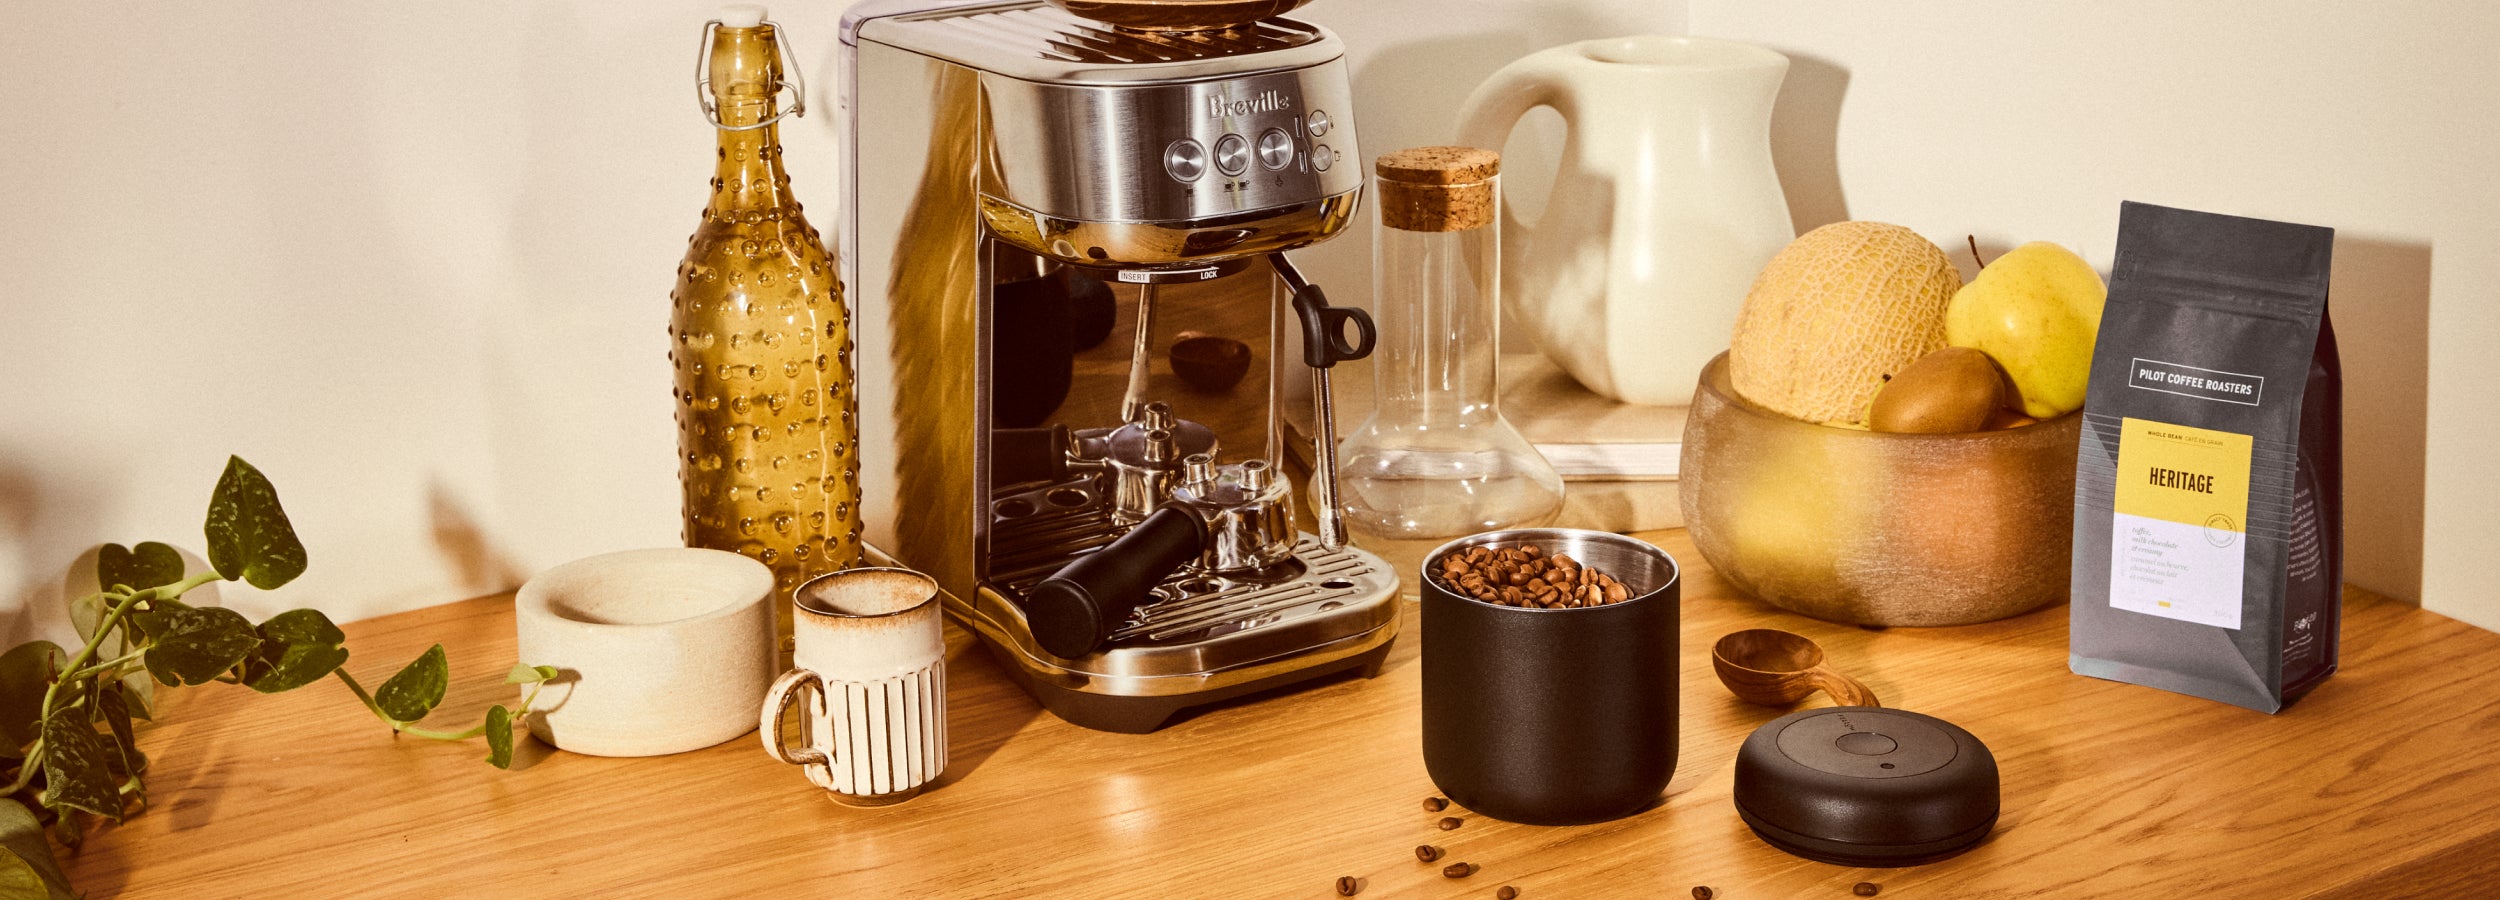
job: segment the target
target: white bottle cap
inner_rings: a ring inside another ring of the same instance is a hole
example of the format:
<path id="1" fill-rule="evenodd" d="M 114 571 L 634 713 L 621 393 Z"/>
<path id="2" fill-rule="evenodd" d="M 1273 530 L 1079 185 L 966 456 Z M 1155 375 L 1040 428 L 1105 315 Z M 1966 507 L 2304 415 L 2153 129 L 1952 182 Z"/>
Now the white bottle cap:
<path id="1" fill-rule="evenodd" d="M 718 13 L 718 18 L 724 28 L 751 28 L 759 26 L 768 16 L 766 6 L 755 4 L 733 4 L 721 7 Z"/>

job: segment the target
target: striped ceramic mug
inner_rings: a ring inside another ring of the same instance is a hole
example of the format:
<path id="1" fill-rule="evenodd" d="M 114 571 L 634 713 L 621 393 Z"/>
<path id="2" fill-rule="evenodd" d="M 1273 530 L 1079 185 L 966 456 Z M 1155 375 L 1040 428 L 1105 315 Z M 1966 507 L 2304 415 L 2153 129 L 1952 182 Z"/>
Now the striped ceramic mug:
<path id="1" fill-rule="evenodd" d="M 883 805 L 908 799 L 941 773 L 947 761 L 944 653 L 939 596 L 934 580 L 921 573 L 897 568 L 857 568 L 812 578 L 795 592 L 795 667 L 776 680 L 761 706 L 760 733 L 766 749 L 778 760 L 802 766 L 809 779 L 849 805 Z M 788 705 L 803 693 L 809 694 L 798 747 L 785 744 L 783 723 Z"/>

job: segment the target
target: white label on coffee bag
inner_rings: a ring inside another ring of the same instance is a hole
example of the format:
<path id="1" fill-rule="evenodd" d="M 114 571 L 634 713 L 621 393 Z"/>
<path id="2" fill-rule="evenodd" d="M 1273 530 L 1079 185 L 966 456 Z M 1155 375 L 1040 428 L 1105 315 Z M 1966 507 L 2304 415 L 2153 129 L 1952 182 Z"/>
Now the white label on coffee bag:
<path id="1" fill-rule="evenodd" d="M 2111 604 L 2114 608 L 2229 629 L 2240 628 L 2245 555 L 2237 533 L 2124 514 L 2113 515 Z"/>
<path id="2" fill-rule="evenodd" d="M 2248 435 L 2127 417 L 2122 421 L 2112 528 L 2110 602 L 2114 608 L 2229 629 L 2240 628 L 2245 554 L 2244 547 L 2252 440 Z"/>

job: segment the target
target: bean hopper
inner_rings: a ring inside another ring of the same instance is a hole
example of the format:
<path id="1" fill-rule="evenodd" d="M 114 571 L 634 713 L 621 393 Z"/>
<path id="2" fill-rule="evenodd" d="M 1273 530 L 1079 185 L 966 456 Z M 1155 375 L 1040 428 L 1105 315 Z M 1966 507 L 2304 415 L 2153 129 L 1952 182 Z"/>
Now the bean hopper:
<path id="1" fill-rule="evenodd" d="M 1284 254 L 1330 238 L 1352 222 L 1363 183 L 1341 42 L 1323 28 L 1279 16 L 1301 0 L 921 2 L 856 6 L 843 24 L 844 279 L 855 302 L 864 493 L 869 544 L 940 581 L 948 610 L 1050 711 L 1083 727 L 1151 732 L 1183 709 L 1348 669 L 1376 674 L 1397 630 L 1396 575 L 1378 556 L 1345 545 L 1334 489 L 1333 436 L 1319 439 L 1311 488 L 1314 532 L 1302 531 L 1283 449 L 1282 385 L 1288 366 L 1310 366 L 1319 423 L 1330 423 L 1328 368 L 1370 352 L 1372 324 L 1358 309 L 1333 309 Z M 1177 377 L 1166 352 L 1188 330 L 1240 341 L 1251 360 L 1239 382 Z M 1109 339 L 1087 349 L 1082 298 L 1112 293 Z"/>

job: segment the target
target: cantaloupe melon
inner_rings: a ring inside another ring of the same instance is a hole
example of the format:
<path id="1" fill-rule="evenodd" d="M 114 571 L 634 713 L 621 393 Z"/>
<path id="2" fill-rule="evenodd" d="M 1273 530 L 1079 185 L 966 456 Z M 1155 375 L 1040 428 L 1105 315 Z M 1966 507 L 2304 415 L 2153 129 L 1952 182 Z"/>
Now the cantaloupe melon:
<path id="1" fill-rule="evenodd" d="M 1869 401 L 1886 379 L 1923 355 L 1946 346 L 1943 312 L 1962 282 L 1958 270 L 1937 246 L 1906 227 L 1854 220 L 1822 226 L 1796 239 L 1773 258 L 1756 280 L 1739 313 L 1728 354 L 1732 387 L 1745 399 L 1778 413 L 1811 422 L 1862 427 Z"/>

